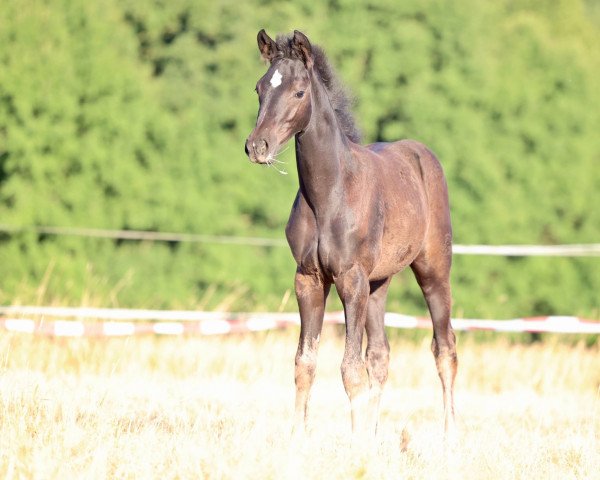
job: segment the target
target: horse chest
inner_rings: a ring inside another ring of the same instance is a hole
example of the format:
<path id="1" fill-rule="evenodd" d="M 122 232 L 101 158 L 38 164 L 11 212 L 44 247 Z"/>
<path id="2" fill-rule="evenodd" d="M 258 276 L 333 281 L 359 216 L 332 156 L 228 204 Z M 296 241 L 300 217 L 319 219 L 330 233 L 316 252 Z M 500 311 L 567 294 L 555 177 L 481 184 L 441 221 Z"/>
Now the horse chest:
<path id="1" fill-rule="evenodd" d="M 325 222 L 319 226 L 317 233 L 317 249 L 319 262 L 322 268 L 332 274 L 337 273 L 342 266 L 341 264 L 356 256 L 356 245 L 352 238 L 352 233 L 342 220 L 337 220 L 329 222 Z"/>
<path id="2" fill-rule="evenodd" d="M 346 268 L 365 257 L 364 252 L 360 252 L 359 245 L 363 244 L 356 232 L 347 226 L 344 221 L 329 221 L 318 224 L 314 216 L 312 221 L 303 221 L 303 225 L 310 225 L 310 228 L 302 228 L 303 235 L 288 235 L 292 252 L 299 267 L 305 272 L 319 272 L 325 276 L 332 278 L 336 276 Z"/>

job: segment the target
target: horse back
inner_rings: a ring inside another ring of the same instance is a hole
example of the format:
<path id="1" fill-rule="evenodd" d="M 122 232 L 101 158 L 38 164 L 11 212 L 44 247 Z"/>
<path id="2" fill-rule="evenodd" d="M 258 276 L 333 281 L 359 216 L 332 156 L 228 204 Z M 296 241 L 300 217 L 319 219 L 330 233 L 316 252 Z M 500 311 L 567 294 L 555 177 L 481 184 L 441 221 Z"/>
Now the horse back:
<path id="1" fill-rule="evenodd" d="M 400 188 L 406 188 L 406 183 L 412 183 L 425 194 L 426 209 L 440 209 L 449 212 L 448 201 L 448 190 L 442 166 L 433 152 L 423 144 L 414 140 L 401 140 L 396 142 L 368 144 L 365 148 L 379 157 L 384 178 L 396 183 Z M 389 186 L 388 190 L 393 192 L 397 189 Z"/>

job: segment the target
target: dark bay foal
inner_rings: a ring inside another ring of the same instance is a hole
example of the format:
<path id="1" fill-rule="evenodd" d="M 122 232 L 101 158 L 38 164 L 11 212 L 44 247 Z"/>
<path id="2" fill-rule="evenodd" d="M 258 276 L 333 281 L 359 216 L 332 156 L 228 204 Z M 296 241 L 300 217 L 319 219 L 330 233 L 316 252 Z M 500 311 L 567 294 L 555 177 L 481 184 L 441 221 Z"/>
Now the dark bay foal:
<path id="1" fill-rule="evenodd" d="M 457 368 L 455 338 L 450 322 L 451 296 L 449 278 L 452 255 L 452 237 L 447 188 L 442 169 L 434 154 L 423 145 L 410 140 L 361 146 L 346 96 L 321 49 L 311 45 L 305 35 L 297 31 L 290 37 L 279 37 L 275 42 L 262 29 L 258 35 L 258 45 L 263 58 L 271 65 L 256 87 L 260 103 L 256 126 L 246 142 L 246 152 L 253 163 L 273 164 L 282 145 L 294 136 L 300 185 L 286 229 L 286 235 L 297 265 L 295 288 L 301 319 L 301 331 L 295 363 L 296 403 L 295 431 L 304 431 L 309 394 L 314 378 L 326 299 L 333 283 L 345 307 L 346 339 L 341 371 L 344 386 L 351 403 L 352 426 L 354 434 L 375 433 L 382 389 L 388 376 L 389 347 L 384 328 L 384 317 L 387 292 L 392 276 L 407 266 L 411 267 L 426 299 L 433 323 L 432 349 L 443 388 L 446 435 L 454 430 L 453 384 Z M 363 360 L 362 343 L 365 330 L 367 335 L 366 353 Z"/>

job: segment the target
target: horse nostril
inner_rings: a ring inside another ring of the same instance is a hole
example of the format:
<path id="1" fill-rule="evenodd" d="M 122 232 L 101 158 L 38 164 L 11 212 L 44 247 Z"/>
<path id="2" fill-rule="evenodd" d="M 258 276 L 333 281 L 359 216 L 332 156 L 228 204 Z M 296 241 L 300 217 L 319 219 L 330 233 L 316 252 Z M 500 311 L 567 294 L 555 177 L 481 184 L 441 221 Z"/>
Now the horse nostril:
<path id="1" fill-rule="evenodd" d="M 266 141 L 267 140 L 261 139 L 256 143 L 255 150 L 258 155 L 265 155 L 268 150 L 268 145 Z"/>
<path id="2" fill-rule="evenodd" d="M 245 146 L 245 153 L 248 157 L 250 153 L 248 147 L 248 141 L 246 141 Z"/>

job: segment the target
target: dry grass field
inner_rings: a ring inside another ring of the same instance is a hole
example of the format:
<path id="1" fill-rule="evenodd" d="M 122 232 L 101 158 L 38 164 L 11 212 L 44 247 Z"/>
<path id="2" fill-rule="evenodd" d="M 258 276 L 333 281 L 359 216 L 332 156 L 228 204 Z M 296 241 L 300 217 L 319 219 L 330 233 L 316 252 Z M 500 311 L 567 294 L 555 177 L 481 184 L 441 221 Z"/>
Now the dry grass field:
<path id="1" fill-rule="evenodd" d="M 456 389 L 460 446 L 447 456 L 443 454 L 441 392 L 428 341 L 393 340 L 390 378 L 384 393 L 379 435 L 369 451 L 361 454 L 349 446 L 349 408 L 339 373 L 343 342 L 333 327 L 326 327 L 322 340 L 317 377 L 312 396 L 310 433 L 305 444 L 289 443 L 293 397 L 293 361 L 297 331 L 213 338 L 50 339 L 0 333 L 0 478 L 195 478 L 274 479 L 395 478 L 542 479 L 600 478 L 600 346 L 568 345 L 552 338 L 544 344 L 511 344 L 500 336 L 490 343 L 477 343 L 467 334 L 459 337 L 460 366 Z M 399 451 L 403 428 L 411 435 L 407 452 Z"/>

